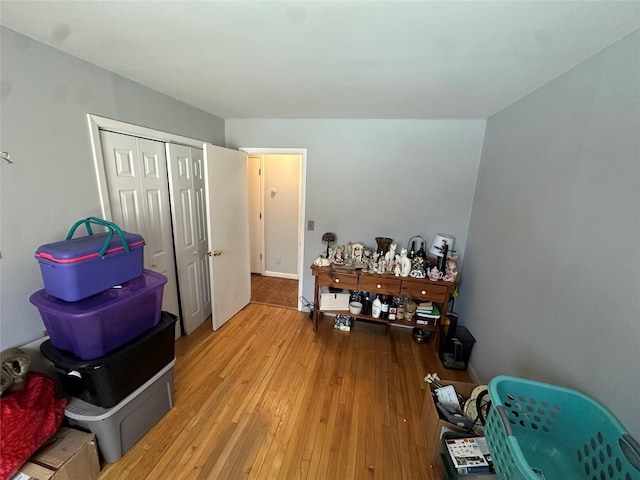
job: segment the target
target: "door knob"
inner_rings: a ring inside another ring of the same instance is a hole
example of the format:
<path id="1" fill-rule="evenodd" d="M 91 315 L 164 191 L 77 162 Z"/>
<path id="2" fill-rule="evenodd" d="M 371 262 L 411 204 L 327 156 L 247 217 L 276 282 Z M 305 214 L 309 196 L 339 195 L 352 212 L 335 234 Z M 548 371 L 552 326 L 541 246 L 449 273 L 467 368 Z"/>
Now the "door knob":
<path id="1" fill-rule="evenodd" d="M 214 250 L 213 252 L 213 256 L 219 256 L 223 253 L 222 252 L 218 250 Z"/>

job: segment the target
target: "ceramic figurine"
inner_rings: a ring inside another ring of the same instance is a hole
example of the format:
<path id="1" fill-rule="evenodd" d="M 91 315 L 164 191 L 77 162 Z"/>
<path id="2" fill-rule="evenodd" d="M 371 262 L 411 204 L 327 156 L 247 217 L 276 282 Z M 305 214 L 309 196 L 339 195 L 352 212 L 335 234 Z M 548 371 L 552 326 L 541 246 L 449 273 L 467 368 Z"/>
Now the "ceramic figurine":
<path id="1" fill-rule="evenodd" d="M 381 274 L 386 272 L 386 262 L 385 257 L 381 255 L 379 258 L 378 265 L 375 272 Z"/>
<path id="2" fill-rule="evenodd" d="M 446 259 L 445 265 L 445 275 L 441 278 L 447 282 L 455 282 L 458 274 L 457 267 L 457 256 L 453 256 Z"/>
<path id="3" fill-rule="evenodd" d="M 372 259 L 372 253 L 370 249 L 368 248 L 363 248 L 362 253 L 363 272 L 367 272 L 371 271 Z"/>
<path id="4" fill-rule="evenodd" d="M 333 258 L 333 263 L 336 265 L 344 265 L 344 253 L 345 247 L 342 245 L 338 245 L 335 250 L 335 252 Z"/>
<path id="5" fill-rule="evenodd" d="M 425 271 L 421 269 L 417 270 L 416 269 L 412 269 L 409 276 L 413 278 L 425 278 L 426 276 Z"/>
<path id="6" fill-rule="evenodd" d="M 394 262 L 392 258 L 390 261 L 388 261 L 386 260 L 386 256 L 385 259 L 385 269 L 383 273 L 393 274 L 394 270 Z"/>
<path id="7" fill-rule="evenodd" d="M 424 258 L 420 256 L 416 255 L 411 261 L 411 266 L 412 270 L 424 270 Z"/>
<path id="8" fill-rule="evenodd" d="M 352 256 L 356 262 L 363 261 L 363 253 L 364 246 L 363 244 L 358 242 L 354 242 L 352 245 Z"/>
<path id="9" fill-rule="evenodd" d="M 319 266 L 329 266 L 330 264 L 330 260 L 320 255 L 313 261 L 314 265 Z"/>
<path id="10" fill-rule="evenodd" d="M 435 281 L 442 279 L 443 275 L 443 274 L 437 267 L 433 267 L 427 271 L 427 275 L 430 280 Z"/>
<path id="11" fill-rule="evenodd" d="M 395 257 L 393 272 L 396 277 L 400 276 L 401 271 L 400 256 L 401 255 L 396 254 Z"/>
<path id="12" fill-rule="evenodd" d="M 396 243 L 392 243 L 389 248 L 389 251 L 385 253 L 385 261 L 387 265 L 392 263 L 393 260 L 396 254 L 397 245 Z"/>
<path id="13" fill-rule="evenodd" d="M 408 277 L 410 273 L 411 269 L 411 262 L 407 255 L 407 249 L 402 247 L 400 255 L 400 276 L 404 277 Z"/>

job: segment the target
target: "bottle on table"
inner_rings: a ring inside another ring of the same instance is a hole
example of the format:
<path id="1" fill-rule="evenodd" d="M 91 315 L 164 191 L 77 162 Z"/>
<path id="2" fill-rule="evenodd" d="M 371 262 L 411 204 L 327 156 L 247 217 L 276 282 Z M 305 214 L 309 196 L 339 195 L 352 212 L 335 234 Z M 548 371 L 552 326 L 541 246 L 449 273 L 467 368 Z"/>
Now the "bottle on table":
<path id="1" fill-rule="evenodd" d="M 381 313 L 380 318 L 384 319 L 388 319 L 390 304 L 387 296 L 383 295 L 381 302 Z"/>
<path id="2" fill-rule="evenodd" d="M 376 295 L 376 297 L 372 303 L 372 309 L 371 313 L 374 319 L 375 318 L 380 318 L 381 312 L 381 305 L 382 303 L 379 297 L 379 296 Z"/>
<path id="3" fill-rule="evenodd" d="M 408 254 L 408 258 L 411 259 L 415 256 L 415 241 L 412 241 L 411 246 L 411 248 Z"/>

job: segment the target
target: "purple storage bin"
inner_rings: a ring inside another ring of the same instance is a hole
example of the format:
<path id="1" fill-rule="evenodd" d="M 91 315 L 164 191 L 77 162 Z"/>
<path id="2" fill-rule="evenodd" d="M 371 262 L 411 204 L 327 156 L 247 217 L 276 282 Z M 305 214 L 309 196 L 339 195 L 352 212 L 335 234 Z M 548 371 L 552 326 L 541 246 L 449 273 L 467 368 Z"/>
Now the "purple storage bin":
<path id="1" fill-rule="evenodd" d="M 90 360 L 103 356 L 158 324 L 160 319 L 164 285 L 168 279 L 163 275 L 149 270 L 144 270 L 142 275 L 117 287 L 107 290 L 83 300 L 71 303 L 59 299 L 42 290 L 31 295 L 30 302 L 38 308 L 52 344 L 57 348 L 71 352 L 82 360 Z"/>
<path id="2" fill-rule="evenodd" d="M 129 253 L 125 251 L 121 237 L 114 234 L 103 257 L 98 255 L 109 238 L 109 233 L 103 233 L 70 239 L 43 245 L 36 251 L 35 256 L 39 263 L 45 289 L 51 295 L 69 302 L 74 302 L 84 299 L 139 276 L 143 273 L 144 257 L 144 238 L 137 234 L 122 232 L 129 247 Z"/>

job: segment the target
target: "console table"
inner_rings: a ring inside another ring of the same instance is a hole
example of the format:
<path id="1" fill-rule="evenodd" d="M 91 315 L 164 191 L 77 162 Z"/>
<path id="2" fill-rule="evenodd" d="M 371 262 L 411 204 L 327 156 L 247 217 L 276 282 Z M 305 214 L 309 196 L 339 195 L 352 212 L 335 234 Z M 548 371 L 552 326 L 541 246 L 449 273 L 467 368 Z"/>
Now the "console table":
<path id="1" fill-rule="evenodd" d="M 442 325 L 448 325 L 449 321 L 446 316 L 448 304 L 456 286 L 455 282 L 432 281 L 427 278 L 421 279 L 410 277 L 397 277 L 391 274 L 362 273 L 358 270 L 351 270 L 335 269 L 331 266 L 323 267 L 311 265 L 312 273 L 315 279 L 313 320 L 314 324 L 314 331 L 317 331 L 319 318 L 324 313 L 341 314 L 356 318 L 389 325 L 417 327 L 426 330 L 432 330 L 437 336 Z M 390 320 L 379 318 L 375 318 L 370 315 L 355 314 L 342 310 L 320 310 L 319 297 L 319 290 L 321 286 L 334 287 L 354 291 L 369 292 L 375 294 L 406 297 L 413 299 L 418 303 L 425 301 L 430 301 L 438 305 L 440 316 L 436 326 L 417 324 L 415 320 L 408 322 L 403 319 Z"/>

